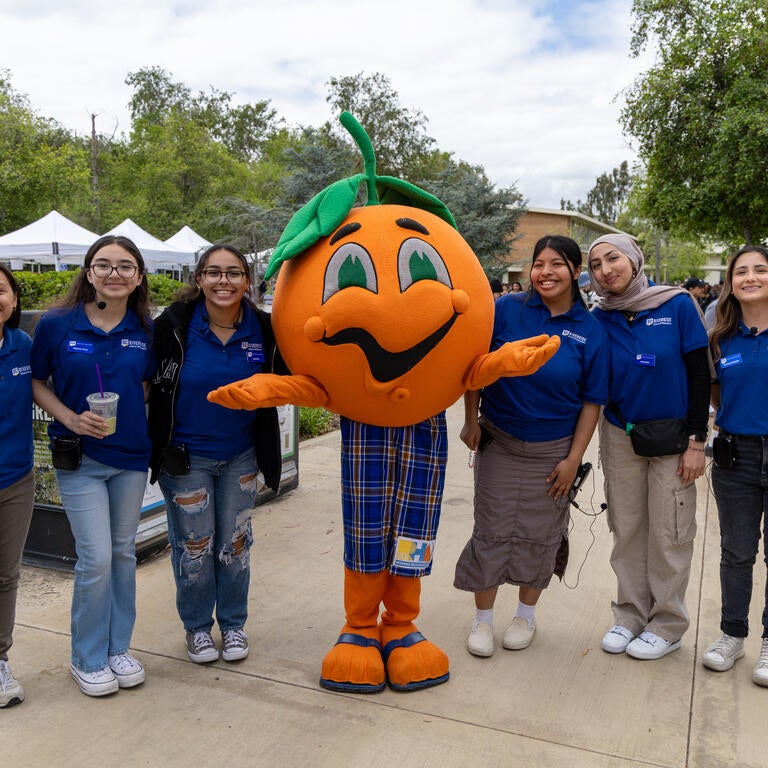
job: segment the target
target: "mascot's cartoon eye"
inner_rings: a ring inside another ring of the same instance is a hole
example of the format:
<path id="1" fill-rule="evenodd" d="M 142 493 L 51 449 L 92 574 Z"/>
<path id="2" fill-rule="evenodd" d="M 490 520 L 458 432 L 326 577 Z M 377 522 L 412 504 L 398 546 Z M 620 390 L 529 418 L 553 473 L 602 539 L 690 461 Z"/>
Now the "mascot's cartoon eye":
<path id="1" fill-rule="evenodd" d="M 363 288 L 374 293 L 378 293 L 377 279 L 373 262 L 368 252 L 360 245 L 356 243 L 345 243 L 336 250 L 327 265 L 324 280 L 323 303 L 336 293 L 346 288 L 355 287 Z"/>
<path id="2" fill-rule="evenodd" d="M 435 280 L 452 289 L 452 285 L 446 265 L 434 247 L 428 243 L 418 238 L 409 238 L 401 244 L 398 255 L 398 272 L 401 292 L 405 291 L 414 283 L 420 280 Z"/>

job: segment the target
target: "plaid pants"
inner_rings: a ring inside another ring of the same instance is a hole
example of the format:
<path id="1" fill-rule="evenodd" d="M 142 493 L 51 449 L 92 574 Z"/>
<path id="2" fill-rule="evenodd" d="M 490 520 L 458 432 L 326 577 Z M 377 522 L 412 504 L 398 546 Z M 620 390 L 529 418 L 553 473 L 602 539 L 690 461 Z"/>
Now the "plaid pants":
<path id="1" fill-rule="evenodd" d="M 377 573 L 388 569 L 393 575 L 421 577 L 431 571 L 434 544 L 439 521 L 447 455 L 446 414 L 442 413 L 414 425 L 402 427 L 379 427 L 341 418 L 341 436 L 342 505 L 344 528 L 344 564 L 349 569 L 365 573 Z"/>

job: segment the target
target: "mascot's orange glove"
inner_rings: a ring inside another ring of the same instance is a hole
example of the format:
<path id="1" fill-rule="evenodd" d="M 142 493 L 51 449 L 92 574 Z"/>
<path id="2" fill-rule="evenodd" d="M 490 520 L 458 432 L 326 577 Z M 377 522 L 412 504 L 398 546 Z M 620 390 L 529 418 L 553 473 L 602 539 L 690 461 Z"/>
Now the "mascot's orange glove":
<path id="1" fill-rule="evenodd" d="M 208 393 L 207 397 L 209 401 L 229 408 L 249 410 L 282 405 L 290 403 L 298 406 L 313 407 L 320 407 L 325 405 L 328 399 L 327 393 L 314 378 L 304 375 L 281 376 L 274 374 L 256 374 L 249 378 L 226 385 Z"/>
<path id="2" fill-rule="evenodd" d="M 482 355 L 475 359 L 462 380 L 464 387 L 469 390 L 479 390 L 503 377 L 520 376 L 534 373 L 556 353 L 560 345 L 560 338 L 556 336 L 539 335 L 534 337 L 513 342 L 508 342 L 495 351 Z"/>

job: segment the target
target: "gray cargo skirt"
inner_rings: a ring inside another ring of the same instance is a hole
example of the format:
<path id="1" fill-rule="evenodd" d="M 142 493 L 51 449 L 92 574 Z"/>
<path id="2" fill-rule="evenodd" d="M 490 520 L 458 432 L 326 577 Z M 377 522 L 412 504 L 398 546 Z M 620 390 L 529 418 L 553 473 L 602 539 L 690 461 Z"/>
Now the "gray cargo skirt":
<path id="1" fill-rule="evenodd" d="M 549 487 L 546 478 L 558 463 L 567 456 L 572 440 L 571 436 L 548 442 L 523 442 L 485 422 L 494 439 L 475 459 L 474 530 L 456 565 L 454 587 L 473 592 L 485 591 L 505 583 L 542 589 L 546 588 L 554 574 L 562 578 L 567 563 L 568 549 L 569 502 L 561 500 L 556 503 L 547 494 Z"/>

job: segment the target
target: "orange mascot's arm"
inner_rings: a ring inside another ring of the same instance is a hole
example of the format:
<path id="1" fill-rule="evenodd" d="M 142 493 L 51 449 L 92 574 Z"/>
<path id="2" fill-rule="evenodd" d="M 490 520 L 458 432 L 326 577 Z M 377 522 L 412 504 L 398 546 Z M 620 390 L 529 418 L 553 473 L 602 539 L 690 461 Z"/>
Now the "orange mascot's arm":
<path id="1" fill-rule="evenodd" d="M 328 401 L 328 394 L 314 378 L 304 375 L 292 375 L 284 376 L 273 374 L 256 374 L 248 378 L 218 388 L 207 395 L 208 400 L 228 408 L 235 409 L 254 410 L 258 408 L 290 404 L 309 407 L 321 407 Z"/>
<path id="2" fill-rule="evenodd" d="M 464 388 L 470 390 L 478 390 L 493 383 L 501 377 L 520 376 L 534 373 L 554 355 L 560 346 L 560 339 L 556 336 L 539 335 L 534 337 L 513 342 L 507 342 L 495 351 L 482 355 L 475 359 L 465 374 L 463 380 Z"/>

